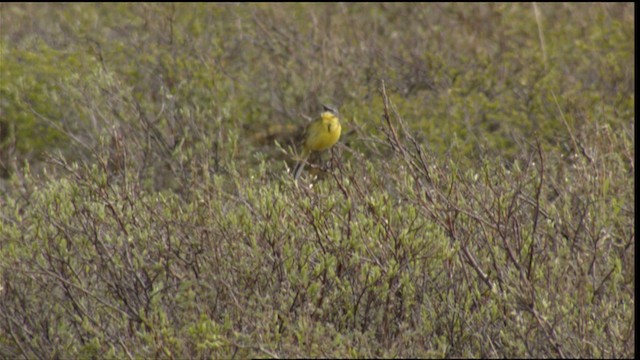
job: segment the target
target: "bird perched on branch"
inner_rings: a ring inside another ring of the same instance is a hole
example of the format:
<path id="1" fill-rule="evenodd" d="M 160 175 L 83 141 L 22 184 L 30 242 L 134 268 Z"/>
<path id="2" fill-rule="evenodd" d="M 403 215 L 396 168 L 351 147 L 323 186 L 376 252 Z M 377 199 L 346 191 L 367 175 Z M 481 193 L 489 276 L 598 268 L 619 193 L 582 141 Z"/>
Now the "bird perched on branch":
<path id="1" fill-rule="evenodd" d="M 320 152 L 330 148 L 337 142 L 340 137 L 341 131 L 341 125 L 338 116 L 337 110 L 323 104 L 323 111 L 319 117 L 308 124 L 304 133 L 302 147 L 302 155 L 301 159 L 297 164 L 293 173 L 295 181 L 299 178 L 307 160 L 312 151 Z"/>

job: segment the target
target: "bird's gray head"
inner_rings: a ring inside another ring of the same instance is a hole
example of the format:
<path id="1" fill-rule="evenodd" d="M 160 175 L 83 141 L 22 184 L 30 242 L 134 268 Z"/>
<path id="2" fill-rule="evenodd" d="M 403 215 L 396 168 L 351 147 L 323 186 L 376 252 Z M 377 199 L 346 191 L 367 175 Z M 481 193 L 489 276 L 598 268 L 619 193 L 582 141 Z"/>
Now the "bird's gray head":
<path id="1" fill-rule="evenodd" d="M 327 111 L 333 113 L 334 115 L 338 115 L 338 111 L 337 109 L 333 107 L 328 105 L 323 104 L 322 103 L 323 111 Z"/>

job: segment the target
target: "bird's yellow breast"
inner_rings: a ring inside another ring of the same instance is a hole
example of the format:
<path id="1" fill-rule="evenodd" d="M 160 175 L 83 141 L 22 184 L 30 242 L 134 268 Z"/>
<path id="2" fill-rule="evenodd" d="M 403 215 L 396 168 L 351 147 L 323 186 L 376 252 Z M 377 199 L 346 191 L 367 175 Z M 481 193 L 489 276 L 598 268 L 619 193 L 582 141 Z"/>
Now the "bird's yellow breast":
<path id="1" fill-rule="evenodd" d="M 322 113 L 320 118 L 313 122 L 309 125 L 308 132 L 305 144 L 306 149 L 310 151 L 321 151 L 329 148 L 337 142 L 341 133 L 341 126 L 338 118 L 332 113 L 327 111 Z"/>

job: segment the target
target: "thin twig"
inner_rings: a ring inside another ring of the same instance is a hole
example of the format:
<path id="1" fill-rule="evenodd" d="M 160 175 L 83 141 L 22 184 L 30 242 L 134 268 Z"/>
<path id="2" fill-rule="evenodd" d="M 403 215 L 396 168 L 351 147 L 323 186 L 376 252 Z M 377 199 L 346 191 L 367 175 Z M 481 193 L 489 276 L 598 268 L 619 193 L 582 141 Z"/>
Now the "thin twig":
<path id="1" fill-rule="evenodd" d="M 539 38 L 540 43 L 543 56 L 543 61 L 546 68 L 547 65 L 547 57 L 546 48 L 543 31 L 542 26 L 541 16 L 536 2 L 533 2 L 533 7 L 537 25 Z"/>

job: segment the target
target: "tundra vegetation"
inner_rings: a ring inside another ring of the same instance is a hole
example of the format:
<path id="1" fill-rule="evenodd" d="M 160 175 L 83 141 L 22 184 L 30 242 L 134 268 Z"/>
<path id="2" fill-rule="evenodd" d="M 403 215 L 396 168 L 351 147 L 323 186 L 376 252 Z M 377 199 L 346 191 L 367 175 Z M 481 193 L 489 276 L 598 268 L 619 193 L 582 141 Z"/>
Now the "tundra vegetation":
<path id="1" fill-rule="evenodd" d="M 634 4 L 4 4 L 0 4 L 0 358 L 78 358 L 427 357 L 546 357 L 615 358 L 634 357 L 635 196 L 634 191 L 635 64 Z M 322 102 L 339 107 L 344 134 L 333 150 L 314 159 L 296 186 L 290 173 L 295 153 L 294 133 L 319 112 Z"/>

